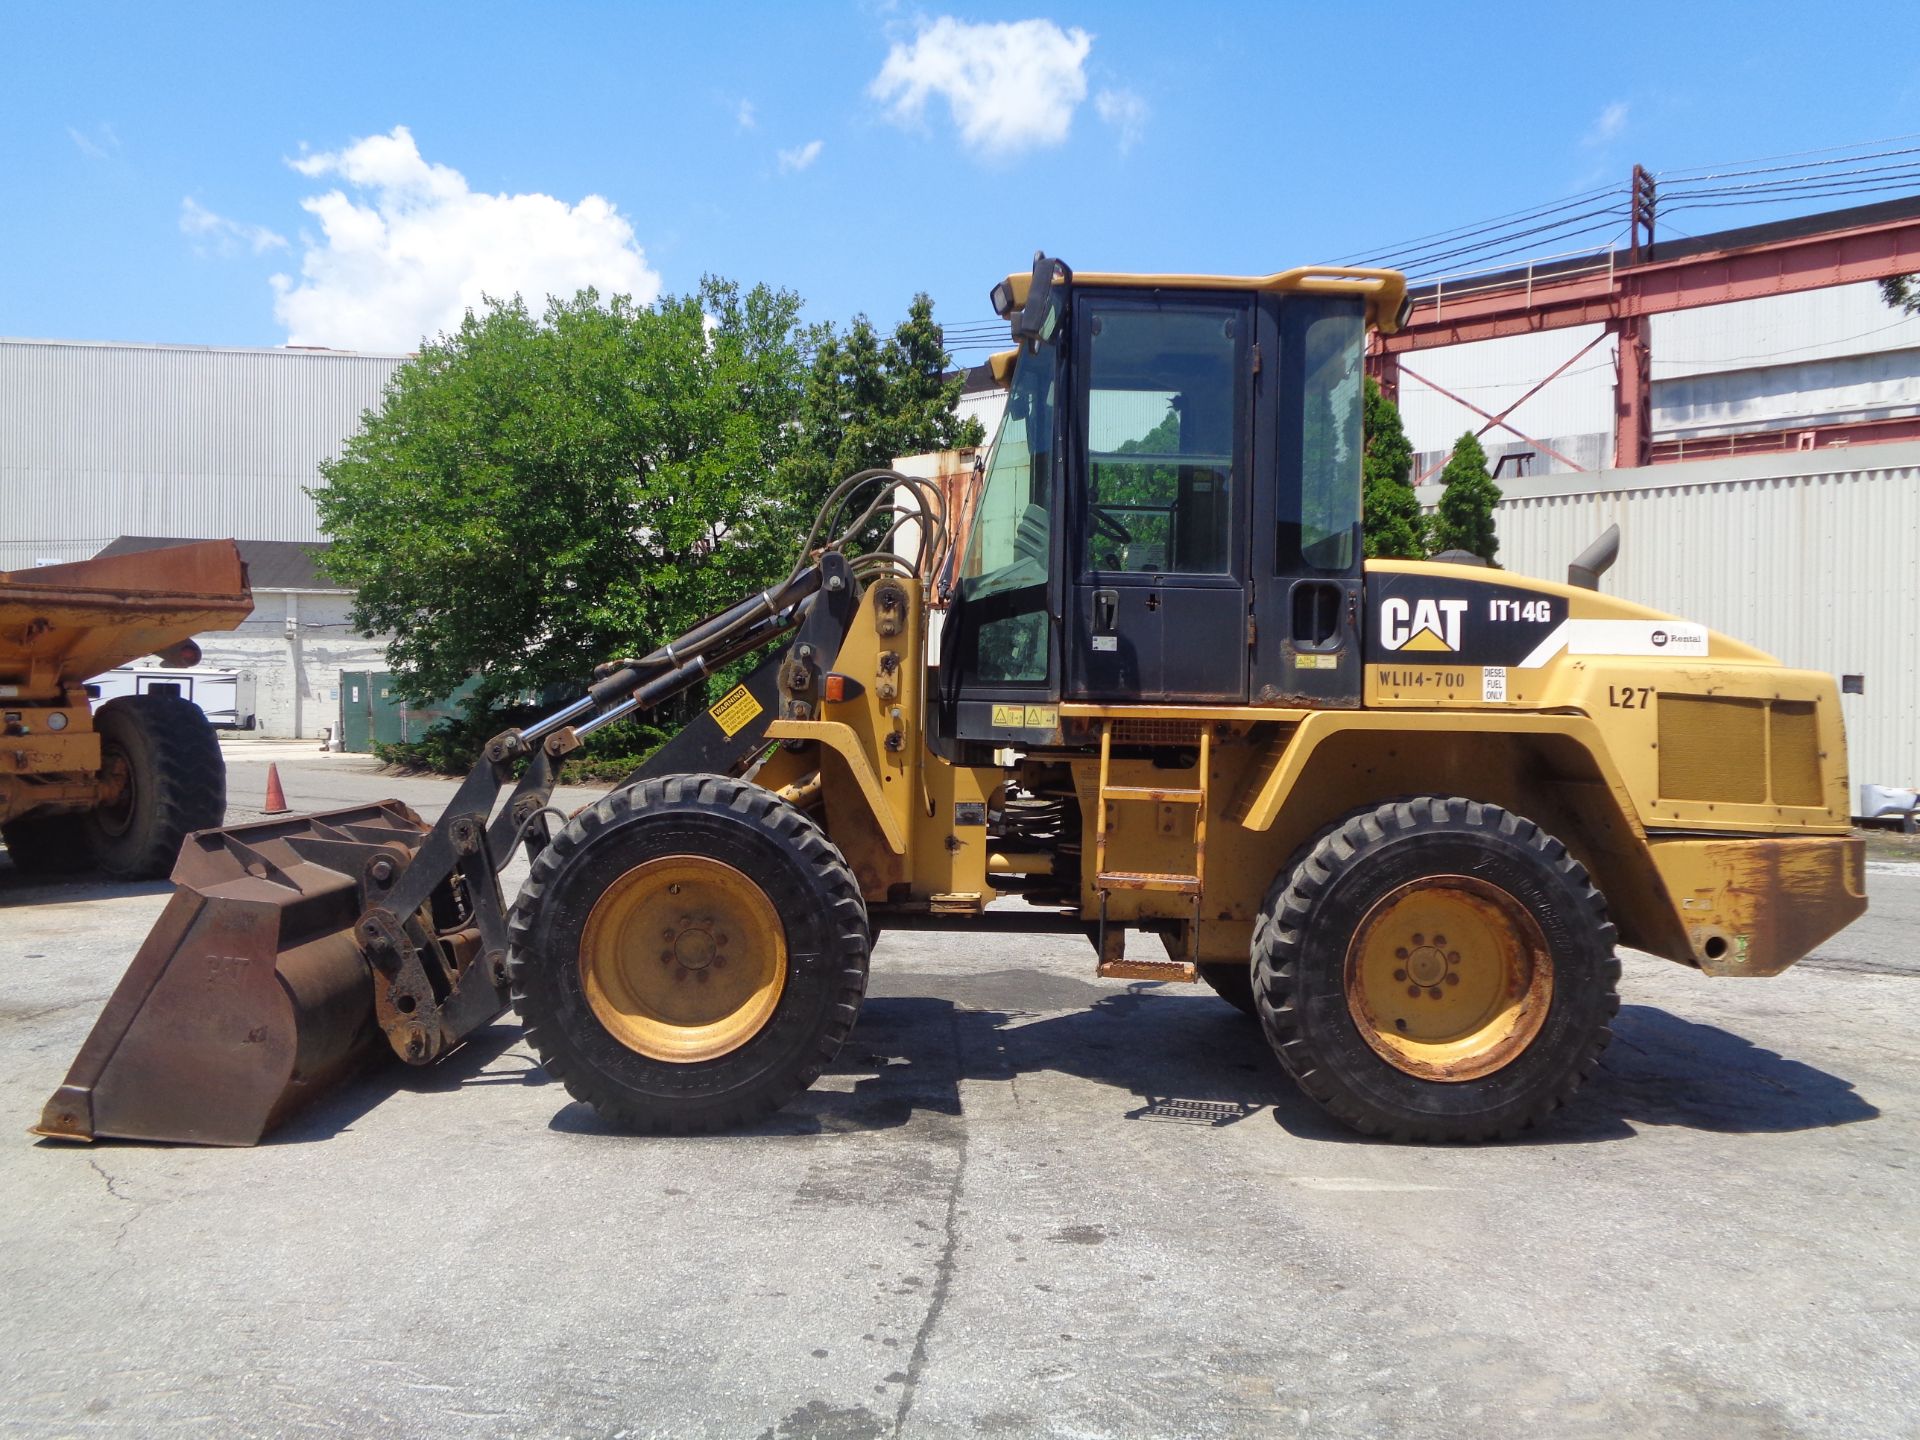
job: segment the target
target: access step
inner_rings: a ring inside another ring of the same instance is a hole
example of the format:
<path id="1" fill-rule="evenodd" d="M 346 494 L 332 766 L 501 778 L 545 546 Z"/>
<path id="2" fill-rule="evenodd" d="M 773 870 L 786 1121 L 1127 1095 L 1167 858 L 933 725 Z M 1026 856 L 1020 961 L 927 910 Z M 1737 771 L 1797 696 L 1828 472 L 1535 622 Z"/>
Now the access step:
<path id="1" fill-rule="evenodd" d="M 1197 788 L 1177 788 L 1122 786 L 1107 786 L 1101 792 L 1102 798 L 1108 801 L 1137 802 L 1201 805 L 1205 799 L 1205 791 Z"/>
<path id="2" fill-rule="evenodd" d="M 1149 872 L 1103 871 L 1096 874 L 1094 888 L 1099 891 L 1141 891 L 1196 895 L 1201 891 L 1201 876 L 1188 874 Z"/>
<path id="3" fill-rule="evenodd" d="M 1146 980 L 1181 983 L 1194 983 L 1199 979 L 1197 967 L 1191 962 L 1168 959 L 1130 959 L 1124 958 L 1104 959 L 1097 965 L 1097 973 L 1101 978 Z"/>

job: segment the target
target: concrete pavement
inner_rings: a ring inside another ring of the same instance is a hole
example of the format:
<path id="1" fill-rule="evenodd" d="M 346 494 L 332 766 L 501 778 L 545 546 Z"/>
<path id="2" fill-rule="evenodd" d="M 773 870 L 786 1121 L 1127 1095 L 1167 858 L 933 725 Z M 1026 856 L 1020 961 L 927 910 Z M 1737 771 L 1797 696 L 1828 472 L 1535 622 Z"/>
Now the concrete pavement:
<path id="1" fill-rule="evenodd" d="M 1254 1027 L 1204 989 L 1097 981 L 1084 941 L 888 933 L 876 950 L 871 998 L 847 1050 L 812 1094 L 751 1133 L 664 1141 L 611 1134 L 543 1075 L 505 1022 L 434 1071 L 383 1070 L 324 1103 L 256 1151 L 36 1144 L 23 1135 L 163 901 L 165 886 L 26 886 L 0 866 L 0 1112 L 14 1127 L 0 1157 L 0 1426 L 21 1434 L 760 1436 L 1886 1436 L 1920 1431 L 1920 1224 L 1914 1213 L 1920 1090 L 1907 1037 L 1919 988 L 1920 869 L 1875 864 L 1870 915 L 1783 978 L 1718 982 L 1630 954 L 1617 1036 L 1598 1078 L 1548 1133 L 1472 1150 L 1369 1144 L 1327 1123 L 1284 1080 Z M 360 760 L 315 754 L 280 764 L 295 809 L 396 795 L 431 812 L 448 782 L 384 777 Z M 235 819 L 250 796 L 257 755 L 233 756 Z"/>

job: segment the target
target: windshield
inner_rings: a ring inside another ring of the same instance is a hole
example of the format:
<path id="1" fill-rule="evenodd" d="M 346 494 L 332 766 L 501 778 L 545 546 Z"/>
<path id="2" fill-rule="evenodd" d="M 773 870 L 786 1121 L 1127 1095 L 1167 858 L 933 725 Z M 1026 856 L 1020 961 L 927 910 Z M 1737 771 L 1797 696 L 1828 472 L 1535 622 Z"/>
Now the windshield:
<path id="1" fill-rule="evenodd" d="M 1047 661 L 1045 595 L 1049 566 L 1057 355 L 1050 344 L 1019 358 L 1002 421 L 989 455 L 984 486 L 974 511 L 961 572 L 961 597 L 968 606 L 999 598 L 999 603 L 979 606 L 980 623 L 974 673 L 979 680 L 1023 683 L 1045 681 Z"/>

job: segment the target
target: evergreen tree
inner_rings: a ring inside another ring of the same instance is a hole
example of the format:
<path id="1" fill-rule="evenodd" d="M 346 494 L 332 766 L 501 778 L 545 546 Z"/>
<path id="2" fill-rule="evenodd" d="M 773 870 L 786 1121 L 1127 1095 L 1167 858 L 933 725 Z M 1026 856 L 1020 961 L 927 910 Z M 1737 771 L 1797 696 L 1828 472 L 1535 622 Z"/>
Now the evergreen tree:
<path id="1" fill-rule="evenodd" d="M 1445 490 L 1435 513 L 1428 518 L 1427 544 L 1432 553 L 1450 550 L 1466 550 L 1492 563 L 1498 548 L 1494 514 L 1502 494 L 1488 471 L 1486 454 L 1478 439 L 1469 431 L 1459 439 L 1441 477 Z"/>
<path id="2" fill-rule="evenodd" d="M 1363 530 L 1365 554 L 1370 558 L 1423 558 L 1426 553 L 1422 540 L 1424 527 L 1420 507 L 1412 487 L 1410 475 L 1413 452 L 1397 407 L 1372 378 L 1366 379 L 1363 407 Z"/>
<path id="3" fill-rule="evenodd" d="M 858 316 L 842 336 L 828 324 L 813 331 L 814 356 L 804 387 L 796 446 L 785 473 L 786 486 L 804 511 L 840 481 L 862 469 L 886 466 L 899 456 L 977 445 L 985 438 L 977 420 L 961 420 L 954 411 L 964 383 L 962 375 L 947 373 L 951 362 L 928 296 L 916 295 L 907 317 L 884 342 L 866 316 Z"/>

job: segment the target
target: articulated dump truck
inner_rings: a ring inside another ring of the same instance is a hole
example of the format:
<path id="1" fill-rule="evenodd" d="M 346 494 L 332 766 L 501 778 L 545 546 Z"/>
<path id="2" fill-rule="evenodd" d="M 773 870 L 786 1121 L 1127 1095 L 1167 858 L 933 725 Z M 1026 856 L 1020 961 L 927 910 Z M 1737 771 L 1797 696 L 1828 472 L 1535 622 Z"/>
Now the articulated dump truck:
<path id="1" fill-rule="evenodd" d="M 856 475 L 835 490 L 784 579 L 647 654 L 609 663 L 579 700 L 496 738 L 432 826 L 394 801 L 197 833 L 179 855 L 173 897 L 41 1119 L 41 1135 L 248 1144 L 375 1053 L 434 1064 L 512 1005 L 546 1070 L 616 1125 L 643 1132 L 709 1131 L 763 1118 L 816 1080 L 857 1023 L 874 937 L 889 928 L 973 931 L 996 968 L 1034 931 L 1084 934 L 1101 976 L 1204 984 L 1255 1019 L 1302 1092 L 1355 1130 L 1410 1140 L 1483 1140 L 1542 1122 L 1593 1072 L 1611 1031 L 1622 942 L 1716 977 L 1775 976 L 1864 911 L 1862 844 L 1851 836 L 1837 687 L 1702 626 L 1597 593 L 1604 552 L 1583 557 L 1563 585 L 1469 564 L 1364 560 L 1360 531 L 1363 365 L 1367 332 L 1403 319 L 1404 280 L 1386 270 L 1296 269 L 1258 278 L 1080 274 L 1045 256 L 992 291 L 1015 348 L 993 361 L 1009 399 L 959 551 L 927 483 L 885 470 Z M 759 662 L 622 786 L 570 817 L 549 806 L 556 767 L 593 730 L 686 691 L 749 656 Z M 499 875 L 523 848 L 532 868 L 509 906 Z M 930 654 L 930 599 L 949 602 Z"/>
<path id="2" fill-rule="evenodd" d="M 234 629 L 252 612 L 252 598 L 238 548 L 230 539 L 195 543 L 0 574 L 0 834 L 15 869 L 31 876 L 94 868 L 117 880 L 166 877 L 187 833 L 221 823 L 226 808 L 225 771 L 215 734 L 203 713 L 187 699 L 159 691 L 116 698 L 92 710 L 86 681 L 142 655 L 157 654 L 177 669 L 199 662 L 194 634 Z"/>

